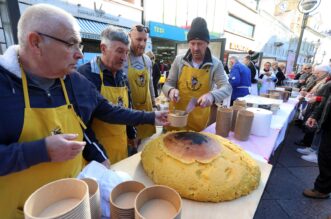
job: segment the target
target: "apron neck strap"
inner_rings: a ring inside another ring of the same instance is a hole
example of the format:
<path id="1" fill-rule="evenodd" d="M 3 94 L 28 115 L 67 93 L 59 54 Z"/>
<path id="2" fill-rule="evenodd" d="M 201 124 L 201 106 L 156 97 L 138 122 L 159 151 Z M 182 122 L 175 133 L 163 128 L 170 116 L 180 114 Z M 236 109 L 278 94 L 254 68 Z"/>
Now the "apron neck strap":
<path id="1" fill-rule="evenodd" d="M 101 64 L 100 66 L 101 59 L 102 58 L 98 59 L 97 64 L 99 68 L 99 73 L 101 81 L 102 86 L 104 86 L 104 82 L 102 81 L 104 80 L 103 77 L 104 79 L 103 75 L 103 71 L 101 69 Z"/>
<path id="2" fill-rule="evenodd" d="M 61 77 L 60 80 L 63 91 L 67 106 L 68 105 L 70 105 L 70 102 L 67 92 L 64 81 Z"/>
<path id="3" fill-rule="evenodd" d="M 21 74 L 22 80 L 23 91 L 24 97 L 25 107 L 28 108 L 30 108 L 30 103 L 28 90 L 27 81 L 26 75 L 21 64 L 20 65 Z"/>
<path id="4" fill-rule="evenodd" d="M 28 87 L 27 82 L 26 74 L 21 64 L 20 63 L 20 67 L 22 79 L 23 90 L 25 106 L 27 108 L 31 108 L 30 104 L 29 95 Z M 70 105 L 70 103 L 67 92 L 64 82 L 62 78 L 60 78 L 60 80 L 62 88 L 66 102 L 67 105 Z"/>

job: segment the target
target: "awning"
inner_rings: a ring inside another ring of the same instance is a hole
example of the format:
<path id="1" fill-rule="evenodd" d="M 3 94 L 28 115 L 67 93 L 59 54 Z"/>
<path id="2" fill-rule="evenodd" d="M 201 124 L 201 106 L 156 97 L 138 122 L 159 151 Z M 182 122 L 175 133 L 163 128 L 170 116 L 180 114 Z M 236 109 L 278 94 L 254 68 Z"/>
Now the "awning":
<path id="1" fill-rule="evenodd" d="M 87 39 L 100 40 L 101 38 L 100 36 L 102 31 L 108 26 L 111 26 L 118 29 L 122 29 L 123 31 L 127 33 L 129 29 L 127 28 L 120 27 L 109 24 L 91 20 L 80 18 L 76 18 L 79 24 L 81 29 L 80 31 L 81 37 Z"/>

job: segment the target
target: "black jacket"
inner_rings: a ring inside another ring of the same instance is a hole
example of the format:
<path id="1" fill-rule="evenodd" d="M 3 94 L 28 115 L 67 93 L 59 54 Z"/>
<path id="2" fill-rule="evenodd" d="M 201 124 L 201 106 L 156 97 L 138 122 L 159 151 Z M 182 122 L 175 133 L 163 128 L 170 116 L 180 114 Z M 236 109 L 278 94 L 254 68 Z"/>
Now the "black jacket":
<path id="1" fill-rule="evenodd" d="M 323 96 L 324 97 L 321 103 L 314 111 L 310 117 L 316 119 L 319 123 L 320 130 L 321 129 L 325 129 L 330 130 L 331 128 L 331 118 L 330 114 L 331 106 L 331 85 L 328 85 L 325 89 Z"/>

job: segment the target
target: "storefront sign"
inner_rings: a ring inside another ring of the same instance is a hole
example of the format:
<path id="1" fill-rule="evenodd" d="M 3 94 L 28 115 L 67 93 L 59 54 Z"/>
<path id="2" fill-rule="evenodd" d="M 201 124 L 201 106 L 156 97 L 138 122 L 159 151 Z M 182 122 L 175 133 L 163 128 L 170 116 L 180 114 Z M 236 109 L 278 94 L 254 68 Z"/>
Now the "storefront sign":
<path id="1" fill-rule="evenodd" d="M 243 51 L 245 52 L 250 50 L 251 49 L 243 45 L 231 42 L 230 41 L 230 45 L 229 48 L 233 50 L 239 51 Z"/>
<path id="2" fill-rule="evenodd" d="M 149 22 L 150 33 L 150 37 L 155 37 L 168 39 L 178 41 L 185 41 L 186 39 L 187 34 L 188 30 L 184 29 L 174 26 L 150 21 L 152 22 Z"/>
<path id="3" fill-rule="evenodd" d="M 186 41 L 187 39 L 188 30 L 178 27 L 170 25 L 160 23 L 151 21 L 149 23 L 150 33 L 150 37 L 155 37 L 168 39 L 176 41 Z M 214 33 L 210 33 L 210 39 L 216 39 L 220 38 L 220 34 Z"/>
<path id="4" fill-rule="evenodd" d="M 82 9 L 78 9 L 79 16 L 80 15 L 85 15 L 93 17 L 98 17 L 109 20 L 109 23 L 117 23 L 119 22 L 119 18 L 115 16 L 108 14 L 104 13 L 100 13 L 99 11 L 86 10 Z"/>

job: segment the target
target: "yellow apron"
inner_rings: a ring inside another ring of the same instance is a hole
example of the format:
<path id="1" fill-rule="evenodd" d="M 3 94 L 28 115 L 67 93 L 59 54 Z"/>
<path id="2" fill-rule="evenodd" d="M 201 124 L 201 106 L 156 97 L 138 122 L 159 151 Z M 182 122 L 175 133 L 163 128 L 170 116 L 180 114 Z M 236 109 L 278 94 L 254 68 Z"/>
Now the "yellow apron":
<path id="1" fill-rule="evenodd" d="M 61 178 L 76 177 L 81 170 L 82 160 L 82 155 L 81 153 L 74 158 L 75 159 L 63 162 L 53 162 L 41 163 L 19 172 L 0 177 L 0 217 L 6 219 L 23 218 L 23 212 L 22 212 L 25 200 L 38 188 L 50 182 Z M 25 105 L 24 114 L 24 122 L 20 137 L 18 142 L 29 142 L 44 138 L 50 135 L 54 131 L 65 133 L 74 133 L 78 134 L 77 140 L 81 141 L 83 138 L 83 134 L 82 127 L 86 128 L 82 121 L 76 114 L 72 105 L 70 104 L 65 85 L 62 79 L 60 79 L 66 103 L 65 105 L 54 108 L 31 108 L 28 91 L 26 76 L 22 68 L 21 71 Z"/>
<path id="2" fill-rule="evenodd" d="M 192 67 L 184 66 L 181 73 L 178 83 L 177 82 L 180 98 L 179 103 L 170 102 L 169 107 L 170 111 L 174 109 L 174 105 L 176 110 L 185 110 L 190 100 L 194 97 L 198 99 L 202 95 L 207 93 L 210 91 L 209 80 L 210 75 L 209 73 L 209 69 L 197 69 Z M 210 107 L 203 108 L 197 107 L 188 115 L 188 121 L 187 125 L 184 129 L 188 130 L 201 131 L 206 127 L 209 119 L 210 111 Z M 173 129 L 171 126 L 170 128 L 172 131 Z"/>
<path id="3" fill-rule="evenodd" d="M 112 165 L 113 164 L 123 159 L 128 156 L 127 142 L 127 138 L 126 125 L 120 125 L 110 124 L 102 121 L 98 119 L 93 119 L 92 128 L 95 133 L 96 137 L 106 150 Z M 110 102 L 113 104 L 117 104 L 127 108 L 129 103 L 128 96 L 128 91 L 127 87 L 119 87 L 105 86 L 103 80 L 103 73 L 100 69 L 101 88 L 101 92 L 102 96 L 106 98 Z"/>
<path id="4" fill-rule="evenodd" d="M 150 76 L 144 59 L 142 56 L 145 68 L 142 70 L 138 70 L 132 67 L 130 60 L 130 54 L 128 60 L 128 78 L 131 90 L 132 100 L 134 109 L 139 110 L 151 111 L 153 110 L 150 92 L 149 88 Z M 136 125 L 137 133 L 137 138 L 140 139 L 146 138 L 152 136 L 156 132 L 155 125 Z"/>

